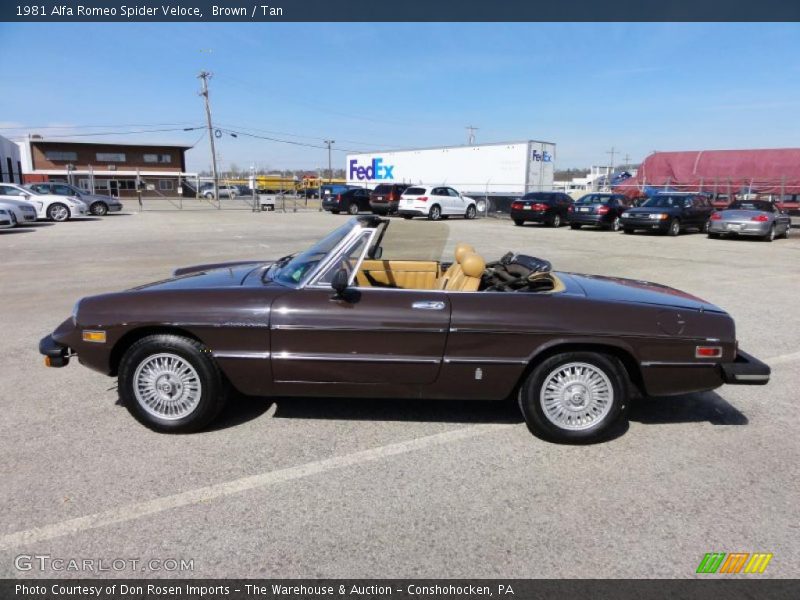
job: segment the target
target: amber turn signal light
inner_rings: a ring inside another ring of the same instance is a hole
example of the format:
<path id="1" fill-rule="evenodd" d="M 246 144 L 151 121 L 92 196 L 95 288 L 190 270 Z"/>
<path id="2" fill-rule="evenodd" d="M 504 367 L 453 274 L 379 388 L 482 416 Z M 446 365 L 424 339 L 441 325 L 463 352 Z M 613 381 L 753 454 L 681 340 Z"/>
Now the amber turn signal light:
<path id="1" fill-rule="evenodd" d="M 82 339 L 87 342 L 104 343 L 106 342 L 106 331 L 97 331 L 85 330 L 82 334 Z"/>

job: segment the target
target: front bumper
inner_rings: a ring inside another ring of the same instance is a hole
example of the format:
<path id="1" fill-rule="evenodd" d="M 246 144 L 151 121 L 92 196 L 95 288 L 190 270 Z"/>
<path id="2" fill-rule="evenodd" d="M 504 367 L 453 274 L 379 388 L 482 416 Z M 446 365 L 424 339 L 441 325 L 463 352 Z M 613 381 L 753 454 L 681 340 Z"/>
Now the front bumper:
<path id="1" fill-rule="evenodd" d="M 734 362 L 721 364 L 724 382 L 729 384 L 748 385 L 764 385 L 768 383 L 770 377 L 771 371 L 769 366 L 752 356 L 743 351 L 739 350 Z"/>
<path id="2" fill-rule="evenodd" d="M 603 225 L 611 222 L 611 219 L 607 215 L 603 215 L 587 213 L 572 213 L 568 218 L 568 222 L 571 224 L 594 225 Z"/>
<path id="3" fill-rule="evenodd" d="M 620 223 L 623 228 L 634 229 L 660 231 L 664 232 L 668 230 L 671 219 L 656 220 L 654 219 L 641 219 L 621 218 Z"/>
<path id="4" fill-rule="evenodd" d="M 66 346 L 55 341 L 52 335 L 48 335 L 40 340 L 39 347 L 39 353 L 45 356 L 45 365 L 51 367 L 63 367 L 69 365 L 70 349 Z"/>
<path id="5" fill-rule="evenodd" d="M 108 204 L 108 212 L 119 212 L 122 210 L 123 206 L 122 204 Z"/>

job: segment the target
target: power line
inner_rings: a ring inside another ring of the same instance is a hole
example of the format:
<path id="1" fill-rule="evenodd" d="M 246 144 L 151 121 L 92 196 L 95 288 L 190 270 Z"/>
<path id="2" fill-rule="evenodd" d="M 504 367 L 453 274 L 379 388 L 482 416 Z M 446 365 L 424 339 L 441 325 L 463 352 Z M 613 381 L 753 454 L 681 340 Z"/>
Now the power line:
<path id="1" fill-rule="evenodd" d="M 236 129 L 245 129 L 262 133 L 274 134 L 306 139 L 312 139 L 317 140 L 324 136 L 314 136 L 264 129 L 251 126 L 247 126 L 219 123 L 217 124 Z M 343 139 L 339 138 L 341 142 L 358 145 L 362 145 L 378 149 L 391 150 L 400 148 L 398 148 L 376 144 L 369 142 L 358 141 Z"/>
<path id="2" fill-rule="evenodd" d="M 275 142 L 327 150 L 329 146 L 283 139 L 260 135 L 244 131 L 224 128 L 218 128 L 219 130 L 227 133 Z M 346 152 L 358 153 L 362 151 L 359 150 L 340 148 L 331 148 L 331 151 Z"/>

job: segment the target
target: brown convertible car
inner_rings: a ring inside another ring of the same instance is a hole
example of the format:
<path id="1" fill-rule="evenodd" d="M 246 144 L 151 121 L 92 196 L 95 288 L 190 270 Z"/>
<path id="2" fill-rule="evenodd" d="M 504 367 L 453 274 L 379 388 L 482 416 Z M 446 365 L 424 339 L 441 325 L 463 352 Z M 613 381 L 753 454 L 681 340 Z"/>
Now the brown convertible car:
<path id="1" fill-rule="evenodd" d="M 430 260 L 396 260 L 383 256 L 390 221 L 372 216 L 352 219 L 306 251 L 274 261 L 203 265 L 176 270 L 172 278 L 126 291 L 84 298 L 76 304 L 72 316 L 39 343 L 47 365 L 62 368 L 75 354 L 83 365 L 119 379 L 119 394 L 133 415 L 145 424 L 160 431 L 193 431 L 204 427 L 219 414 L 231 386 L 243 394 L 257 396 L 325 396 L 501 400 L 517 394 L 526 421 L 534 434 L 553 441 L 582 442 L 600 440 L 625 417 L 632 394 L 659 396 L 715 389 L 723 384 L 767 384 L 771 369 L 738 348 L 733 320 L 724 310 L 693 296 L 655 283 L 551 271 L 548 261 L 510 253 L 488 264 L 472 248 L 460 243 L 451 264 Z"/>

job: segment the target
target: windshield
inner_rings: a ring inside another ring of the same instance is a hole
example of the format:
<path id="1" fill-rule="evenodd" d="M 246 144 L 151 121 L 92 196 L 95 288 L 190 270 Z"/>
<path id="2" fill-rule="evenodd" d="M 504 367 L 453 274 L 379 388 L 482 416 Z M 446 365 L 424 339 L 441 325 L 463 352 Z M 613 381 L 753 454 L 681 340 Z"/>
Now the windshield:
<path id="1" fill-rule="evenodd" d="M 334 248 L 348 235 L 353 228 L 353 222 L 348 222 L 338 228 L 307 250 L 295 256 L 285 264 L 280 265 L 276 264 L 276 270 L 269 275 L 274 281 L 293 286 L 298 285 L 309 272 Z"/>
<path id="2" fill-rule="evenodd" d="M 773 212 L 773 205 L 767 201 L 735 201 L 728 206 L 728 209 L 734 209 L 756 211 Z"/>
<path id="3" fill-rule="evenodd" d="M 687 198 L 683 196 L 660 195 L 650 198 L 641 206 L 651 208 L 662 208 L 685 207 L 687 200 Z"/>
<path id="4" fill-rule="evenodd" d="M 25 193 L 28 193 L 32 195 L 43 195 L 42 193 L 35 190 L 27 185 L 24 188 Z"/>
<path id="5" fill-rule="evenodd" d="M 611 196 L 607 195 L 590 194 L 582 197 L 576 201 L 576 204 L 589 204 L 606 203 L 611 200 Z"/>

